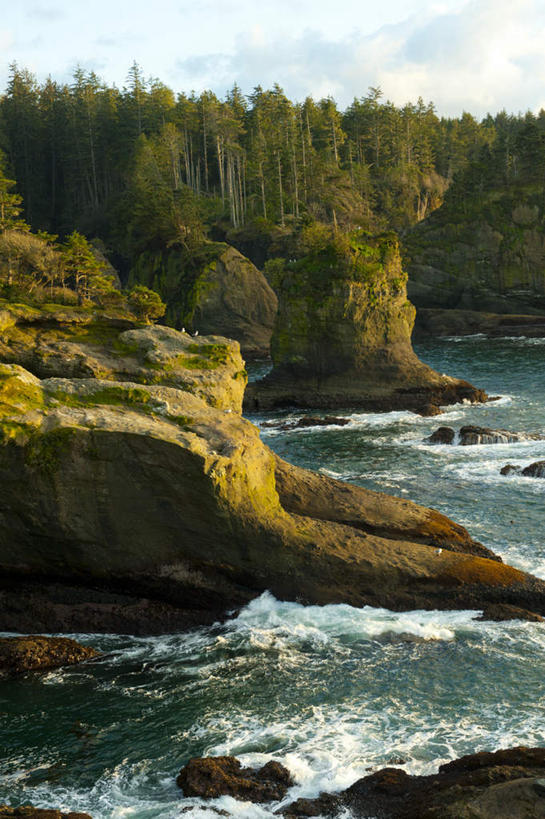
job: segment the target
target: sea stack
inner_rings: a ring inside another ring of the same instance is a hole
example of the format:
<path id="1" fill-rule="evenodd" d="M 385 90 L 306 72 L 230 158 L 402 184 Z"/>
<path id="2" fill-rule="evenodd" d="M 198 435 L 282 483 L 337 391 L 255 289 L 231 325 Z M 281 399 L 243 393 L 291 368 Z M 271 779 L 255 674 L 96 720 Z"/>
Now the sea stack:
<path id="1" fill-rule="evenodd" d="M 416 310 L 407 298 L 406 288 L 407 276 L 403 269 L 397 236 L 393 232 L 372 236 L 361 231 L 348 235 L 339 235 L 326 246 L 296 261 L 286 263 L 276 272 L 275 285 L 279 298 L 279 307 L 271 344 L 274 368 L 268 376 L 248 389 L 246 399 L 247 409 L 261 409 L 278 406 L 321 407 L 355 406 L 371 410 L 408 409 L 426 413 L 430 408 L 465 400 L 478 402 L 486 400 L 487 394 L 464 381 L 439 374 L 418 359 L 412 348 L 411 336 Z"/>

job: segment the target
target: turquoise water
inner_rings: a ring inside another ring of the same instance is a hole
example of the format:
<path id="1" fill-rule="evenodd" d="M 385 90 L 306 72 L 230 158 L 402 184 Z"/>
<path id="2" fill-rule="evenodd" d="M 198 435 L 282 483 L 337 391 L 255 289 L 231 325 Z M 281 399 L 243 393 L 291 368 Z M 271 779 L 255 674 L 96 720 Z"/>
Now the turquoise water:
<path id="1" fill-rule="evenodd" d="M 480 623 L 472 612 L 392 612 L 343 606 L 309 607 L 278 601 L 265 593 L 229 623 L 184 634 L 150 638 L 77 634 L 77 638 L 106 652 L 96 663 L 0 683 L 0 802 L 88 811 L 95 818 L 171 819 L 190 804 L 205 817 L 218 816 L 197 800 L 184 800 L 174 781 L 180 767 L 191 755 L 234 753 L 250 764 L 277 758 L 288 766 L 297 780 L 287 799 L 345 787 L 363 774 L 394 761 L 410 772 L 431 771 L 442 762 L 468 752 L 520 743 L 544 745 L 542 713 L 545 703 L 545 625 L 528 623 Z M 508 462 L 524 465 L 545 457 L 545 442 L 473 447 L 428 446 L 422 439 L 441 423 L 458 427 L 468 423 L 540 433 L 545 425 L 545 341 L 517 339 L 487 340 L 477 337 L 419 345 L 419 355 L 442 372 L 462 376 L 502 399 L 486 406 L 455 406 L 439 418 L 423 419 L 408 413 L 364 414 L 346 409 L 352 420 L 347 427 L 279 432 L 263 429 L 264 440 L 288 460 L 440 509 L 466 525 L 472 534 L 515 565 L 545 577 L 542 509 L 545 481 L 499 476 L 499 469 Z M 212 804 L 237 816 L 266 817 L 278 808 L 254 806 L 224 798 Z M 274 416 L 253 416 L 257 424 Z"/>

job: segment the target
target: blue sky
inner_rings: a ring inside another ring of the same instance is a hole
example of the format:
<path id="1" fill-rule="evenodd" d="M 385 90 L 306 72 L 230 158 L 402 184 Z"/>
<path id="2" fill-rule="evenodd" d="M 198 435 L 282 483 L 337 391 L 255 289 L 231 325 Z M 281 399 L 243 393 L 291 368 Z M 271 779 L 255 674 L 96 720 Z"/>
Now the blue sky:
<path id="1" fill-rule="evenodd" d="M 0 20 L 0 85 L 4 88 L 12 60 L 34 72 L 40 80 L 49 74 L 59 80 L 68 80 L 76 64 L 95 71 L 108 82 L 123 86 L 129 66 L 136 59 L 147 76 L 157 77 L 178 92 L 210 88 L 221 96 L 236 81 L 247 94 L 258 84 L 268 88 L 277 81 L 291 98 L 301 100 L 308 94 L 318 97 L 331 94 L 343 107 L 370 87 L 380 85 L 386 97 L 399 104 L 422 97 L 435 102 L 439 113 L 456 115 L 466 110 L 478 116 L 504 109 L 515 112 L 545 108 L 545 0 L 382 0 L 343 0 L 273 0 L 156 0 L 144 3 L 137 0 L 18 0 L 3 11 Z"/>

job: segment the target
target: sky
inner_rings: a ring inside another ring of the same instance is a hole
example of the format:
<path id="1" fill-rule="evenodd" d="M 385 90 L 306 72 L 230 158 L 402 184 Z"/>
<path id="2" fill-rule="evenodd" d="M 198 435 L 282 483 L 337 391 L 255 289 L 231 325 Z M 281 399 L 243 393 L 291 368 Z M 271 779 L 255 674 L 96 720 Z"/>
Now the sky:
<path id="1" fill-rule="evenodd" d="M 365 96 L 369 87 L 380 87 L 385 97 L 398 105 L 421 98 L 435 103 L 438 114 L 457 116 L 466 110 L 478 117 L 501 110 L 516 113 L 545 108 L 545 0 L 358 0 L 187 0 L 94 0 L 86 2 L 79 0 L 0 0 L 5 7 L 0 16 L 0 88 L 5 88 L 12 61 L 34 73 L 41 82 L 49 74 L 58 81 L 69 81 L 76 65 L 95 72 L 108 83 L 123 87 L 133 60 L 139 63 L 146 77 L 157 77 L 176 92 L 211 89 L 221 97 L 236 82 L 246 94 L 258 84 L 266 88 L 277 82 L 291 99 L 301 101 L 309 94 L 317 98 L 332 95 L 343 109 L 356 97 Z"/>

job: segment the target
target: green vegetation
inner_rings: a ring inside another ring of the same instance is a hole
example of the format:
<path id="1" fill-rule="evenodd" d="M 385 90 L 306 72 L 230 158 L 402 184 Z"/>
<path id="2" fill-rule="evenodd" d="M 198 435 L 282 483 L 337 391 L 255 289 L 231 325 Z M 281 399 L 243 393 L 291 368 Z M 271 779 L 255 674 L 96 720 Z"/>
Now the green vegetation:
<path id="1" fill-rule="evenodd" d="M 166 306 L 157 293 L 143 285 L 136 285 L 128 292 L 128 304 L 131 311 L 135 314 L 137 318 L 147 323 L 149 323 L 163 316 L 166 310 Z"/>
<path id="2" fill-rule="evenodd" d="M 379 88 L 371 88 L 341 112 L 332 98 L 293 103 L 277 85 L 267 91 L 258 87 L 246 98 L 236 86 L 221 100 L 209 91 L 197 95 L 176 94 L 158 80 L 146 81 L 138 65 L 131 66 L 125 89 L 107 86 L 93 73 L 78 69 L 69 85 L 49 79 L 40 85 L 31 73 L 13 64 L 6 92 L 0 97 L 0 143 L 5 149 L 5 173 L 0 180 L 0 295 L 40 303 L 46 301 L 84 304 L 89 299 L 105 306 L 121 299 L 99 257 L 91 257 L 84 235 L 103 240 L 129 288 L 140 285 L 157 291 L 167 306 L 164 320 L 175 327 L 190 326 L 210 269 L 227 242 L 236 247 L 275 278 L 274 259 L 281 259 L 280 268 L 323 252 L 342 262 L 344 254 L 330 248 L 343 242 L 343 233 L 396 231 L 405 234 L 445 203 L 450 212 L 468 219 L 480 208 L 494 207 L 494 192 L 505 187 L 515 195 L 531 183 L 542 198 L 545 163 L 545 111 L 514 117 L 502 112 L 479 122 L 466 112 L 459 118 L 438 117 L 432 104 L 421 100 L 398 107 L 383 97 Z M 141 294 L 132 305 L 143 322 L 161 317 L 159 303 Z"/>

